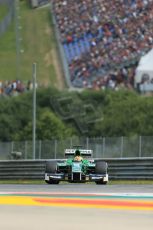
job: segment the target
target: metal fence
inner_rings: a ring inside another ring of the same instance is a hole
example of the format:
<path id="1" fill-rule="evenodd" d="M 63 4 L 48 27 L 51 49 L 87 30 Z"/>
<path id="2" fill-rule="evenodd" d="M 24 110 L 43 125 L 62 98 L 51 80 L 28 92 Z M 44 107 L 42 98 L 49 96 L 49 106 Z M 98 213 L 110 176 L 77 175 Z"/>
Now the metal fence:
<path id="1" fill-rule="evenodd" d="M 110 137 L 88 138 L 82 138 L 76 137 L 70 138 L 63 140 L 50 140 L 42 141 L 40 140 L 36 141 L 36 152 L 35 159 L 59 159 L 64 158 L 64 149 L 73 147 L 75 145 L 81 145 L 85 148 L 93 150 L 93 157 L 96 158 L 134 158 L 153 157 L 153 137 L 145 136 L 138 136 L 136 137 Z M 34 159 L 32 149 L 32 141 L 25 141 L 21 142 L 16 142 L 0 143 L 0 160 L 15 159 Z"/>
<path id="2" fill-rule="evenodd" d="M 4 18 L 4 19 L 1 20 L 0 25 L 0 36 L 6 31 L 10 23 L 11 23 L 14 12 L 14 0 L 0 0 L 0 5 L 4 4 L 8 6 L 8 12 Z"/>

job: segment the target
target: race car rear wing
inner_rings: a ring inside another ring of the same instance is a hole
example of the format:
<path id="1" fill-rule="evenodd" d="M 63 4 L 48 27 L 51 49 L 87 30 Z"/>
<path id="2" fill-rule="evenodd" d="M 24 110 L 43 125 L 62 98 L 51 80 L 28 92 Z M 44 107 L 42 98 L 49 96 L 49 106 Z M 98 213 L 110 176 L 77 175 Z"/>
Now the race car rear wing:
<path id="1" fill-rule="evenodd" d="M 92 157 L 93 154 L 93 150 L 79 149 L 81 156 L 88 157 Z M 71 157 L 69 156 L 74 156 L 77 149 L 65 149 L 65 158 L 66 156 Z"/>

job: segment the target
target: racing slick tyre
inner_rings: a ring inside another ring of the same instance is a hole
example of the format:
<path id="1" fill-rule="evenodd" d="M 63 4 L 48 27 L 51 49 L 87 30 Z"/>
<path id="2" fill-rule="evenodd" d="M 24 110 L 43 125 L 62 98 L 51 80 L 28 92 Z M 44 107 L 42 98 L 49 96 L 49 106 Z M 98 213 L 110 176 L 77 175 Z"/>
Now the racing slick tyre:
<path id="1" fill-rule="evenodd" d="M 96 164 L 95 169 L 95 173 L 98 174 L 107 174 L 107 169 L 108 167 L 106 162 L 102 161 L 97 161 Z M 107 184 L 107 181 L 100 180 L 98 181 L 94 182 L 97 184 Z"/>
<path id="2" fill-rule="evenodd" d="M 57 169 L 57 162 L 55 161 L 47 161 L 46 163 L 46 167 L 45 172 L 48 173 L 55 173 Z"/>
<path id="3" fill-rule="evenodd" d="M 55 161 L 47 161 L 46 164 L 45 173 L 55 173 L 57 169 L 57 162 Z M 48 184 L 59 184 L 59 181 L 58 180 L 54 180 L 50 179 L 51 180 L 46 180 L 44 181 Z"/>
<path id="4" fill-rule="evenodd" d="M 49 181 L 45 180 L 46 183 L 49 184 L 59 184 L 59 181 L 53 180 L 50 179 Z"/>

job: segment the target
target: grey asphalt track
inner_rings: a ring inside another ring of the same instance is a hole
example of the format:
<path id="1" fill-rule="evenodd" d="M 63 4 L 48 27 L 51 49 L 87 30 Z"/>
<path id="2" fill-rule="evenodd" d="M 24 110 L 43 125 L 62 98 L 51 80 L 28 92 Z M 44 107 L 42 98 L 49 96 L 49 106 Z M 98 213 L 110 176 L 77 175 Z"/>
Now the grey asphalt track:
<path id="1" fill-rule="evenodd" d="M 22 206 L 0 205 L 0 230 L 53 230 L 79 230 L 94 230 L 92 229 L 101 230 L 103 229 L 108 230 L 153 230 L 153 211 L 133 210 L 126 210 L 94 208 L 64 207 L 26 206 Z M 45 184 L 43 185 L 6 185 L 2 184 L 4 185 L 0 185 L 0 193 L 11 192 L 48 192 L 75 193 L 73 192 L 82 193 L 120 193 L 129 194 L 133 193 L 142 194 L 153 194 L 153 185 L 116 185 L 98 186 L 94 184 L 72 184 L 50 185 Z"/>
<path id="2" fill-rule="evenodd" d="M 92 209 L 82 208 L 46 207 L 29 207 L 5 206 L 0 206 L 0 229 L 5 230 L 58 230 L 91 230 L 95 229 L 100 230 L 104 229 L 107 230 L 152 230 L 153 224 L 153 212 L 139 211 L 111 210 L 103 209 Z"/>
<path id="3" fill-rule="evenodd" d="M 50 185 L 45 184 L 37 185 L 30 185 L 22 184 L 24 185 L 18 184 L 0 184 L 0 192 L 47 192 L 60 192 L 65 193 L 69 192 L 76 193 L 74 192 L 83 193 L 153 193 L 153 184 L 149 185 L 129 185 L 125 184 L 119 185 L 97 185 L 93 183 L 94 184 L 70 184 L 66 183 L 68 184 Z"/>

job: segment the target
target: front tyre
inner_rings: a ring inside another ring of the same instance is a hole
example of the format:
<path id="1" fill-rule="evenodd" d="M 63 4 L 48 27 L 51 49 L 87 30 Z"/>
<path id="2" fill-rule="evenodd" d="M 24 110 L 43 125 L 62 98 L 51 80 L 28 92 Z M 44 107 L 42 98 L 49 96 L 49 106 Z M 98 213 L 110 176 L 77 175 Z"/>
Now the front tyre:
<path id="1" fill-rule="evenodd" d="M 55 161 L 47 161 L 46 164 L 45 173 L 55 173 L 57 169 L 57 162 Z"/>
<path id="2" fill-rule="evenodd" d="M 48 184 L 59 184 L 60 181 L 59 180 L 55 180 L 48 178 L 50 177 L 46 175 L 49 174 L 55 174 L 57 171 L 57 162 L 55 161 L 48 161 L 46 162 L 45 175 L 45 182 Z"/>
<path id="3" fill-rule="evenodd" d="M 55 180 L 48 180 L 50 181 L 46 180 L 44 181 L 48 184 L 59 184 L 59 181 Z"/>
<path id="4" fill-rule="evenodd" d="M 107 181 L 99 180 L 101 181 L 98 181 L 94 182 L 98 185 L 106 185 L 107 183 Z"/>

